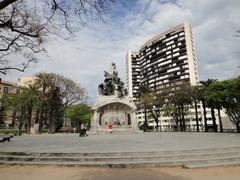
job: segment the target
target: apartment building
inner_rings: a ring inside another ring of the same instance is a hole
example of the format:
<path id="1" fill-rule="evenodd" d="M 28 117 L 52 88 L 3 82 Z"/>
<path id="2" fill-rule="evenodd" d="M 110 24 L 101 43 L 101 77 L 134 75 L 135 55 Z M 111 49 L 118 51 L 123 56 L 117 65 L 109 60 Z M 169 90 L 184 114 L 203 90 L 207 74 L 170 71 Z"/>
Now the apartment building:
<path id="1" fill-rule="evenodd" d="M 192 85 L 198 85 L 198 75 L 196 58 L 193 43 L 193 37 L 191 28 L 188 22 L 184 22 L 163 32 L 144 43 L 137 52 L 128 52 L 126 57 L 127 87 L 129 92 L 129 96 L 137 103 L 137 95 L 140 84 L 145 85 L 150 89 L 158 93 L 163 93 L 163 91 L 169 93 L 173 92 L 179 89 L 184 82 L 188 82 Z M 160 126 L 162 130 L 169 130 L 173 129 L 175 122 L 169 117 L 162 116 L 160 119 Z M 190 108 L 190 113 L 187 118 L 187 128 L 196 129 L 195 110 Z M 198 104 L 198 111 L 201 128 L 204 128 L 203 111 L 201 104 Z M 141 110 L 137 112 L 137 116 L 139 124 L 142 124 L 144 120 L 144 115 Z M 210 110 L 207 110 L 208 125 L 212 125 Z M 155 122 L 150 119 L 148 124 L 151 126 L 155 126 Z M 217 122 L 218 124 L 218 117 Z"/>
<path id="2" fill-rule="evenodd" d="M 148 86 L 152 90 L 158 91 L 160 94 L 164 88 L 164 90 L 174 91 L 185 81 L 190 82 L 191 85 L 196 85 L 198 81 L 198 77 L 195 53 L 193 45 L 193 39 L 192 35 L 191 28 L 188 22 L 186 22 L 168 30 L 145 42 L 138 52 L 128 52 L 126 61 L 127 67 L 127 86 L 129 89 L 129 95 L 136 101 L 136 93 L 139 87 L 140 83 Z"/>

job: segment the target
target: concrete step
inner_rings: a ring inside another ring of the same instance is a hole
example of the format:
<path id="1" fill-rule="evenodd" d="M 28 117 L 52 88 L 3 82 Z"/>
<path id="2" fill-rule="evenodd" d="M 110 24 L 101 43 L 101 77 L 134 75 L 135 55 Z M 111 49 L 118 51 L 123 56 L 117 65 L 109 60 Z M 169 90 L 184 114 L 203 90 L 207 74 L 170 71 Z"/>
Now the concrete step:
<path id="1" fill-rule="evenodd" d="M 147 167 L 166 166 L 181 166 L 181 164 L 176 162 L 172 163 L 168 163 L 166 164 L 162 162 L 148 162 L 150 161 L 144 162 L 140 162 L 142 163 L 136 162 L 86 162 L 62 162 L 46 162 L 48 161 L 42 162 L 36 162 L 12 161 L 0 161 L 0 165 L 18 165 L 25 166 L 29 165 L 46 166 L 68 167 L 105 167 L 118 168 L 137 167 Z"/>
<path id="2" fill-rule="evenodd" d="M 66 161 L 60 162 L 51 162 L 53 161 L 47 162 L 49 161 L 42 162 L 16 161 L 0 161 L 0 164 L 11 165 L 34 165 L 47 166 L 45 165 L 53 166 L 57 166 L 78 167 L 128 167 L 160 167 L 164 166 L 165 167 L 180 166 L 189 168 L 194 167 L 198 167 L 209 166 L 209 167 L 213 166 L 232 165 L 236 165 L 240 164 L 240 157 L 234 158 L 236 157 L 232 158 L 209 159 L 197 160 L 184 160 L 164 161 L 160 161 L 162 162 L 156 161 L 133 161 L 103 162 L 64 162 Z"/>
<path id="3" fill-rule="evenodd" d="M 69 155 L 67 156 L 54 156 L 34 155 L 4 155 L 0 155 L 0 160 L 9 161 L 58 161 L 56 162 L 63 161 L 71 161 L 75 162 L 80 161 L 78 162 L 103 161 L 107 162 L 116 161 L 122 161 L 120 160 L 129 161 L 137 161 L 141 160 L 150 161 L 155 160 L 159 161 L 172 160 L 177 160 L 182 159 L 180 160 L 197 159 L 216 158 L 223 157 L 225 158 L 240 157 L 240 151 L 232 151 L 228 152 L 222 152 L 210 153 L 192 154 L 166 155 L 149 155 L 133 156 L 129 155 L 121 156 L 105 156 L 107 157 L 101 156 L 78 156 L 80 157 L 75 156 L 73 157 Z"/>
<path id="4" fill-rule="evenodd" d="M 240 162 L 239 160 L 235 161 L 232 160 L 231 162 L 220 162 L 208 163 L 204 163 L 190 164 L 186 164 L 182 167 L 185 168 L 190 169 L 205 168 L 215 167 L 228 166 L 240 166 Z"/>
<path id="5" fill-rule="evenodd" d="M 222 148 L 202 149 L 181 150 L 171 151 L 160 151 L 140 152 L 90 152 L 74 153 L 68 152 L 70 153 L 58 152 L 54 153 L 48 152 L 10 152 L 4 151 L 0 152 L 0 155 L 5 155 L 24 156 L 58 156 L 63 157 L 61 156 L 81 157 L 97 157 L 95 156 L 102 157 L 109 157 L 113 156 L 115 157 L 119 156 L 122 157 L 122 156 L 126 157 L 131 156 L 129 157 L 136 156 L 152 156 L 171 155 L 190 155 L 205 154 L 209 154 L 214 153 L 212 154 L 221 153 L 233 153 L 240 152 L 240 147 L 224 147 L 226 148 Z"/>
<path id="6" fill-rule="evenodd" d="M 191 168 L 210 167 L 215 166 L 236 165 L 240 165 L 240 147 L 230 147 L 228 148 L 220 148 L 204 149 L 188 150 L 170 151 L 148 152 L 112 152 L 98 153 L 94 152 L 84 153 L 53 153 L 31 152 L 0 152 L 0 164 L 19 165 L 41 165 L 62 166 L 66 166 L 73 167 L 71 166 L 88 167 L 141 167 L 172 166 L 183 166 L 187 168 Z"/>

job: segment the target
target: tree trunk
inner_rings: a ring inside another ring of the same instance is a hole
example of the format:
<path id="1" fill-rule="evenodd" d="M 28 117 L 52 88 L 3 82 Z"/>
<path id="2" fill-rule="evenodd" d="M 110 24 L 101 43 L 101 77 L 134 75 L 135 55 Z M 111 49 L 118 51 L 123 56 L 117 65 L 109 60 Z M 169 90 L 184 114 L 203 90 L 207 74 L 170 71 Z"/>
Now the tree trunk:
<path id="1" fill-rule="evenodd" d="M 213 124 L 214 132 L 217 132 L 217 127 L 215 115 L 214 108 L 211 108 L 211 112 L 212 120 Z"/>
<path id="2" fill-rule="evenodd" d="M 24 123 L 25 119 L 25 113 L 26 113 L 24 108 L 21 106 L 20 110 L 21 108 L 19 120 L 18 129 L 19 132 L 17 133 L 21 134 L 22 127 Z"/>
<path id="3" fill-rule="evenodd" d="M 145 104 L 144 109 L 144 119 L 145 117 L 144 124 L 144 132 L 146 132 L 148 126 L 147 117 L 147 109 Z"/>
<path id="4" fill-rule="evenodd" d="M 185 117 L 183 116 L 182 122 L 183 120 L 182 126 L 183 124 L 183 132 L 187 131 L 186 130 L 186 126 Z"/>
<path id="5" fill-rule="evenodd" d="M 5 8 L 11 4 L 17 1 L 18 0 L 2 0 L 0 3 L 0 10 L 4 9 Z"/>
<path id="6" fill-rule="evenodd" d="M 39 123 L 39 130 L 38 128 L 39 133 L 42 133 L 42 129 L 44 120 L 44 103 L 42 103 L 41 106 L 40 114 Z"/>
<path id="7" fill-rule="evenodd" d="M 221 115 L 220 112 L 220 108 L 218 108 L 218 114 L 219 120 L 220 132 L 223 132 L 223 128 Z"/>
<path id="8" fill-rule="evenodd" d="M 196 120 L 197 132 L 199 132 L 199 123 L 198 114 L 197 103 L 198 102 L 194 101 L 195 105 L 195 114 Z"/>
<path id="9" fill-rule="evenodd" d="M 16 110 L 14 108 L 12 118 L 12 123 L 13 129 L 15 127 L 16 121 L 15 123 L 16 117 Z"/>
<path id="10" fill-rule="evenodd" d="M 204 101 L 202 101 L 203 105 L 203 109 L 204 119 L 205 128 L 205 132 L 208 132 L 208 127 L 206 113 L 206 106 Z"/>
<path id="11" fill-rule="evenodd" d="M 183 129 L 183 124 L 181 123 L 183 123 L 181 118 L 180 121 L 180 130 L 182 133 Z"/>
<path id="12" fill-rule="evenodd" d="M 45 100 L 45 93 L 46 89 L 45 91 L 46 87 L 44 83 L 43 85 L 43 92 L 42 90 L 43 94 L 43 98 L 42 96 L 43 101 L 41 103 L 40 111 L 39 126 L 39 130 L 38 128 L 39 133 L 42 133 L 42 129 L 44 121 L 44 111 L 46 114 L 45 110 L 44 106 L 45 108 L 44 98 Z M 46 115 L 45 117 L 45 124 L 46 122 Z"/>
<path id="13" fill-rule="evenodd" d="M 179 129 L 179 121 L 176 119 L 174 119 L 176 124 L 176 130 L 178 133 Z M 175 127 L 174 130 L 175 132 Z"/>
<path id="14" fill-rule="evenodd" d="M 34 112 L 36 113 L 35 116 L 35 125 L 36 123 L 39 124 L 39 118 L 40 120 L 39 115 L 40 114 L 38 109 Z"/>
<path id="15" fill-rule="evenodd" d="M 31 125 L 32 115 L 32 107 L 30 104 L 28 107 L 27 123 L 27 133 L 30 134 Z"/>
<path id="16" fill-rule="evenodd" d="M 158 119 L 155 120 L 157 127 L 157 133 L 159 130 L 159 126 Z"/>
<path id="17" fill-rule="evenodd" d="M 181 112 L 182 118 L 181 116 L 182 123 L 182 127 L 183 125 L 182 130 L 184 133 L 186 130 L 186 125 L 184 111 L 184 105 L 182 105 L 181 108 Z"/>
<path id="18" fill-rule="evenodd" d="M 236 123 L 237 134 L 238 133 L 240 133 L 240 123 Z"/>
<path id="19" fill-rule="evenodd" d="M 55 132 L 55 118 L 53 114 L 51 115 L 50 116 L 49 129 L 49 133 L 54 134 Z"/>

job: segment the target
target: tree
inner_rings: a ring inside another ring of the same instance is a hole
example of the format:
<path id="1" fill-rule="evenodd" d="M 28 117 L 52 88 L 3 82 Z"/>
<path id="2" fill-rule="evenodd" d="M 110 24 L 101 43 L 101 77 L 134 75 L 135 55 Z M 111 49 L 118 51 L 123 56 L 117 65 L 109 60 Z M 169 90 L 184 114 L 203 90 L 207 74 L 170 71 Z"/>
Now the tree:
<path id="1" fill-rule="evenodd" d="M 236 77 L 238 78 L 234 78 L 229 80 L 222 81 L 220 85 L 221 85 L 221 89 L 218 89 L 218 92 L 219 102 L 222 102 L 222 107 L 226 109 L 226 112 L 230 120 L 236 127 L 238 133 L 240 133 L 240 76 Z"/>
<path id="2" fill-rule="evenodd" d="M 201 96 L 202 92 L 200 87 L 198 86 L 191 86 L 191 97 L 194 104 L 195 111 L 195 115 L 197 130 L 198 133 L 199 131 L 199 125 L 198 110 L 197 105 L 201 99 Z"/>
<path id="3" fill-rule="evenodd" d="M 56 29 L 64 29 L 71 33 L 72 33 L 71 23 L 77 15 L 83 24 L 91 17 L 95 17 L 103 20 L 103 16 L 109 8 L 113 0 L 77 0 L 79 1 L 71 0 L 49 0 L 39 1 L 35 0 L 34 2 L 30 0 L 0 0 L 0 64 L 1 62 L 0 73 L 5 74 L 10 70 L 24 71 L 28 67 L 29 63 L 36 62 L 36 58 L 35 54 L 46 50 L 43 47 L 44 38 L 51 32 L 56 33 Z M 18 61 L 16 61 L 16 54 L 18 54 Z M 17 67 L 16 64 L 20 64 Z"/>
<path id="4" fill-rule="evenodd" d="M 30 131 L 32 124 L 32 115 L 33 111 L 37 109 L 40 99 L 39 92 L 36 86 L 32 85 L 31 84 L 28 88 L 24 87 L 19 87 L 18 92 L 15 94 L 7 94 L 3 96 L 2 101 L 3 105 L 14 112 L 15 112 L 20 115 L 17 116 L 19 121 L 19 132 L 21 129 L 23 124 L 24 125 L 25 123 L 26 127 L 27 133 L 30 133 Z"/>
<path id="5" fill-rule="evenodd" d="M 42 129 L 44 124 L 46 125 L 47 117 L 47 113 L 48 97 L 47 99 L 48 93 L 46 91 L 47 86 L 50 84 L 50 75 L 46 73 L 40 73 L 36 75 L 36 81 L 35 83 L 40 91 L 41 100 L 40 105 L 39 111 L 40 113 L 38 121 L 39 125 L 38 133 L 42 133 Z"/>
<path id="6" fill-rule="evenodd" d="M 211 114 L 213 125 L 214 131 L 217 132 L 216 117 L 215 119 L 214 107 L 210 105 L 213 105 L 211 104 L 207 104 L 204 98 L 204 92 L 207 88 L 211 84 L 217 80 L 215 79 L 209 79 L 205 81 L 200 81 L 200 82 L 203 86 L 203 95 L 201 99 L 202 99 L 203 106 L 204 116 L 205 132 L 208 132 L 208 127 L 206 113 L 206 106 L 210 107 L 211 109 Z"/>
<path id="7" fill-rule="evenodd" d="M 68 106 L 78 102 L 83 102 L 87 99 L 86 90 L 79 85 L 78 85 L 73 81 L 61 75 L 52 73 L 41 73 L 37 75 L 36 87 L 37 85 L 39 90 L 41 90 L 43 99 L 41 105 L 42 103 L 42 109 L 44 105 L 48 108 L 44 110 L 46 111 L 44 112 L 48 114 L 49 126 L 49 133 L 53 133 L 61 127 L 63 118 L 64 112 Z M 57 121 L 59 125 L 57 128 L 56 125 Z M 44 115 L 40 115 L 41 118 Z M 41 110 L 42 112 L 43 114 L 43 110 Z"/>
<path id="8" fill-rule="evenodd" d="M 77 105 L 72 105 L 68 106 L 65 112 L 66 117 L 70 118 L 71 119 L 71 123 L 73 123 L 74 127 L 76 127 L 78 131 L 82 123 L 87 124 L 85 123 L 90 124 L 91 116 L 91 107 L 86 104 L 75 104 Z"/>
<path id="9" fill-rule="evenodd" d="M 221 109 L 219 108 L 223 107 L 226 111 L 226 112 L 230 120 L 236 127 L 238 133 L 240 133 L 240 76 L 238 77 L 223 81 L 218 81 L 211 84 L 207 89 L 204 94 L 205 98 L 208 103 L 214 104 L 215 108 Z M 220 120 L 220 126 L 222 123 L 220 118 Z M 222 132 L 222 127 L 220 127 L 220 128 Z"/>
<path id="10" fill-rule="evenodd" d="M 150 104 L 152 100 L 152 98 L 150 92 L 151 92 L 150 89 L 146 86 L 148 85 L 143 85 L 141 84 L 138 91 L 137 96 L 138 101 L 137 104 L 138 109 L 144 109 L 144 121 L 143 128 L 144 132 L 147 130 L 148 126 L 148 119 L 147 115 L 148 117 L 147 111 Z"/>
<path id="11" fill-rule="evenodd" d="M 185 82 L 180 86 L 178 90 L 177 90 L 173 93 L 171 93 L 168 99 L 168 102 L 164 108 L 164 113 L 166 116 L 170 116 L 175 120 L 178 130 L 180 129 L 180 131 L 186 131 L 186 125 L 185 118 L 188 113 L 189 107 L 187 106 L 191 105 L 191 99 L 190 92 L 191 88 L 189 83 Z M 180 123 L 180 127 L 179 126 Z"/>
<path id="12" fill-rule="evenodd" d="M 204 98 L 207 104 L 208 104 L 212 105 L 210 106 L 218 110 L 219 123 L 220 131 L 221 132 L 223 132 L 222 120 L 221 118 L 220 111 L 221 109 L 224 105 L 224 100 L 222 96 L 222 90 L 224 89 L 224 85 L 223 82 L 217 81 L 216 81 L 212 83 L 206 88 L 204 94 Z"/>
<path id="13" fill-rule="evenodd" d="M 168 94 L 162 93 L 151 93 L 149 99 L 149 104 L 148 108 L 149 106 L 150 118 L 151 116 L 154 120 L 156 124 L 156 129 L 158 132 L 159 128 L 159 119 L 162 113 L 162 109 L 165 103 L 165 102 L 167 95 Z"/>

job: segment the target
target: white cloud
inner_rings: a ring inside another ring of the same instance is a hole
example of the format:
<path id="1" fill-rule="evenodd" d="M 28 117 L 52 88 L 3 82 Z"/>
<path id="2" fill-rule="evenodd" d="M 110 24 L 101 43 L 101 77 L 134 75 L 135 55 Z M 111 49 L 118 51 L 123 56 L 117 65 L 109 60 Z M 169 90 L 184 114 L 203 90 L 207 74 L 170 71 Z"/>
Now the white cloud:
<path id="1" fill-rule="evenodd" d="M 240 29 L 239 21 L 240 17 L 239 13 L 240 1 L 236 0 L 231 0 L 227 1 L 223 0 L 207 0 L 195 1 L 189 0 L 167 1 L 154 0 L 150 1 L 144 0 L 140 0 L 135 3 L 133 7 L 124 8 L 123 4 L 118 4 L 113 7 L 113 12 L 118 13 L 114 18 L 110 16 L 107 24 L 99 22 L 90 22 L 87 26 L 82 28 L 70 38 L 66 40 L 57 36 L 53 36 L 46 44 L 48 51 L 47 56 L 41 55 L 41 61 L 33 65 L 24 73 L 11 72 L 6 79 L 15 80 L 19 77 L 33 74 L 43 71 L 60 73 L 87 87 L 92 102 L 94 101 L 98 84 L 103 80 L 103 71 L 108 70 L 111 62 L 116 62 L 121 76 L 125 81 L 125 60 L 126 52 L 130 50 L 136 50 L 147 40 L 171 27 L 181 23 L 186 20 L 189 20 L 193 30 L 194 41 L 197 57 L 200 80 L 211 78 L 225 79 L 233 76 L 237 71 L 237 65 L 240 65 L 239 42 L 240 38 L 234 37 L 236 31 Z"/>

